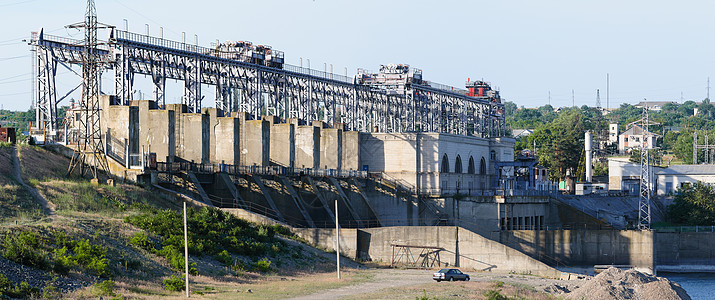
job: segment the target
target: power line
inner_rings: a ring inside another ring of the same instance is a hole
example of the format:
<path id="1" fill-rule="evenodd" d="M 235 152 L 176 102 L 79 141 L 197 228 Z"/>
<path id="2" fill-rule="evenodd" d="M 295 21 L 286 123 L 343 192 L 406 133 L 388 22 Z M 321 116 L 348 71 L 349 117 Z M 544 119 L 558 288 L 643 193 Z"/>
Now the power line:
<path id="1" fill-rule="evenodd" d="M 28 55 L 24 55 L 20 56 L 10 57 L 0 58 L 0 61 L 4 61 L 16 59 L 26 57 L 28 57 Z"/>

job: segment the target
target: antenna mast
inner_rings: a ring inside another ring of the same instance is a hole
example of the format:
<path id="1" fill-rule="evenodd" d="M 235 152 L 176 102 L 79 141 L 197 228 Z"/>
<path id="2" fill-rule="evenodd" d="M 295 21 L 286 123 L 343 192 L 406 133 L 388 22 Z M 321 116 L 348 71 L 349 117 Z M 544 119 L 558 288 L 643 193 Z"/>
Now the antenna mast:
<path id="1" fill-rule="evenodd" d="M 648 108 L 646 100 L 644 99 L 645 106 L 644 104 L 642 115 L 642 123 L 643 137 L 640 149 L 641 158 L 640 162 L 641 166 L 640 171 L 640 190 L 638 222 L 638 229 L 645 230 L 649 230 L 651 225 L 650 206 L 651 187 L 650 182 L 650 165 L 648 148 L 648 144 L 650 135 L 648 129 L 649 120 L 648 119 Z"/>
<path id="2" fill-rule="evenodd" d="M 78 144 L 72 157 L 68 170 L 68 174 L 78 167 L 81 176 L 88 174 L 97 179 L 100 171 L 108 171 L 108 165 L 105 154 L 100 121 L 101 110 L 99 98 L 99 69 L 102 63 L 98 55 L 97 46 L 98 46 L 97 31 L 100 28 L 98 24 L 94 0 L 88 0 L 84 23 L 69 24 L 68 28 L 84 28 L 84 51 L 81 58 L 83 80 L 82 85 L 82 97 L 80 103 L 79 136 Z M 107 28 L 103 24 L 101 28 Z"/>

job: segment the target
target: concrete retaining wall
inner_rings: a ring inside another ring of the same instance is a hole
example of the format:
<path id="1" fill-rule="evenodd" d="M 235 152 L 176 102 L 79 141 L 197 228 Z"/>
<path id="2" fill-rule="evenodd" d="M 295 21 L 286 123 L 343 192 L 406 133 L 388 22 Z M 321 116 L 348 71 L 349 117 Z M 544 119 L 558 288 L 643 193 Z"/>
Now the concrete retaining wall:
<path id="1" fill-rule="evenodd" d="M 687 266 L 697 267 L 700 271 L 715 271 L 715 232 L 657 232 L 655 235 L 655 241 L 656 259 L 659 269 L 669 266 L 678 266 L 682 269 L 692 269 Z M 707 227 L 708 231 L 712 228 Z"/>
<path id="2" fill-rule="evenodd" d="M 500 242 L 531 256 L 550 263 L 571 266 L 589 266 L 605 264 L 630 265 L 642 271 L 653 273 L 655 265 L 655 251 L 652 231 L 620 230 L 552 230 L 546 231 L 518 230 L 516 231 L 501 231 L 500 236 Z"/>
<path id="3" fill-rule="evenodd" d="M 424 246 L 441 247 L 446 249 L 440 252 L 441 261 L 452 266 L 458 266 L 465 269 L 469 269 L 507 273 L 511 272 L 537 275 L 552 278 L 558 278 L 561 272 L 516 250 L 459 227 L 445 226 L 406 226 L 404 227 L 388 227 L 364 229 L 359 230 L 369 235 L 369 249 L 357 249 L 362 254 L 367 254 L 370 259 L 386 262 L 391 262 L 393 253 L 392 244 L 402 244 Z"/>

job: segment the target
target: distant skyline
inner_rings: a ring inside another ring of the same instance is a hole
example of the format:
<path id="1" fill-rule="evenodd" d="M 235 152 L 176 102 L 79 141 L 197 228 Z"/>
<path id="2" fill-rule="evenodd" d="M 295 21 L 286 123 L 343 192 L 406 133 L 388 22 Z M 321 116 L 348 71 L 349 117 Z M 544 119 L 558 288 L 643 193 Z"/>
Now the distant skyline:
<path id="1" fill-rule="evenodd" d="M 187 42 L 193 42 L 195 33 L 203 47 L 217 40 L 245 40 L 268 45 L 285 52 L 286 64 L 298 65 L 302 56 L 304 67 L 310 58 L 312 68 L 322 70 L 325 63 L 329 71 L 332 63 L 334 73 L 354 75 L 359 67 L 377 72 L 380 64 L 399 63 L 423 70 L 423 77 L 427 80 L 462 88 L 467 78 L 484 79 L 500 90 L 503 99 L 525 107 L 538 107 L 549 103 L 549 91 L 553 107 L 572 106 L 572 89 L 576 105 L 595 106 L 598 88 L 602 106 L 606 107 L 606 73 L 610 74 L 610 98 L 608 106 L 614 108 L 623 103 L 636 104 L 645 98 L 651 101 L 681 101 L 681 93 L 684 100 L 700 101 L 707 96 L 707 81 L 715 64 L 713 52 L 715 25 L 711 20 L 715 5 L 713 1 L 466 1 L 328 1 L 324 0 L 204 1 L 175 1 L 95 0 L 99 21 L 122 28 L 124 19 L 128 20 L 130 32 L 145 33 L 145 24 L 149 24 L 151 35 L 158 36 L 160 27 L 164 28 L 164 38 L 180 41 L 182 32 L 186 32 Z M 27 110 L 31 104 L 31 64 L 29 47 L 23 40 L 42 27 L 50 34 L 82 39 L 81 32 L 64 28 L 67 24 L 82 21 L 87 1 L 0 0 L 0 101 L 2 108 L 13 110 Z M 81 81 L 64 67 L 58 67 L 58 96 L 62 96 Z M 181 95 L 180 83 L 168 84 L 167 103 L 178 103 Z M 146 95 L 152 95 L 148 79 L 138 75 L 136 88 Z M 113 93 L 112 75 L 104 73 L 103 92 Z M 203 106 L 213 106 L 214 90 L 206 88 Z M 78 100 L 79 93 L 70 95 Z"/>

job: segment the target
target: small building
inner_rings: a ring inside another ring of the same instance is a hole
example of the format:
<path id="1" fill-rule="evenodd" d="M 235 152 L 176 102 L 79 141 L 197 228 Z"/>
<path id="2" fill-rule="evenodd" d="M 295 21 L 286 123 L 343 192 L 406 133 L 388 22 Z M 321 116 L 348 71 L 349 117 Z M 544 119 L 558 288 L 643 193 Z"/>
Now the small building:
<path id="1" fill-rule="evenodd" d="M 700 182 L 711 185 L 715 185 L 715 165 L 711 164 L 705 165 L 674 165 L 664 169 L 656 173 L 658 182 L 657 191 L 657 195 L 666 195 L 674 193 L 683 186 Z"/>
<path id="2" fill-rule="evenodd" d="M 677 102 L 671 101 L 642 101 L 635 105 L 633 105 L 637 108 L 640 108 L 647 107 L 648 110 L 657 111 L 661 111 L 663 107 L 667 104 L 677 104 Z"/>
<path id="3" fill-rule="evenodd" d="M 628 129 L 624 132 L 618 136 L 618 149 L 619 153 L 623 153 L 627 152 L 632 149 L 639 149 L 643 143 L 646 138 L 646 149 L 651 149 L 655 148 L 656 140 L 661 136 L 655 133 L 648 131 L 644 131 L 644 129 L 638 125 L 633 125 Z"/>
<path id="4" fill-rule="evenodd" d="M 521 137 L 525 137 L 530 135 L 533 134 L 534 130 L 530 129 L 513 129 L 512 132 L 512 137 L 516 139 L 520 139 Z"/>
<path id="5" fill-rule="evenodd" d="M 609 171 L 608 180 L 608 190 L 611 192 L 617 192 L 623 194 L 634 195 L 638 195 L 640 191 L 640 175 L 641 169 L 639 163 L 635 163 L 628 161 L 628 158 L 611 158 L 608 162 Z M 653 175 L 664 169 L 660 167 L 651 166 L 651 188 L 655 190 L 657 179 Z"/>
<path id="6" fill-rule="evenodd" d="M 14 144 L 16 143 L 16 132 L 15 128 L 9 127 L 1 127 L 0 125 L 0 142 L 8 142 Z"/>
<path id="7" fill-rule="evenodd" d="M 608 140 L 609 144 L 614 144 L 618 143 L 619 130 L 618 125 L 617 123 L 613 123 L 609 124 L 609 138 Z"/>

